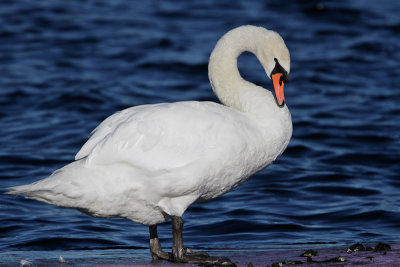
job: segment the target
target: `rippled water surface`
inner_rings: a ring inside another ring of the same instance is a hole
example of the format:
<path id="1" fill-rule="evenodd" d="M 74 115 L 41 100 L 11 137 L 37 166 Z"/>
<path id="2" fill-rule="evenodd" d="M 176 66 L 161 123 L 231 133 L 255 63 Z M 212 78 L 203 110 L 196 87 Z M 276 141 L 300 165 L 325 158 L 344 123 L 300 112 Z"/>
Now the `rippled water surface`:
<path id="1" fill-rule="evenodd" d="M 189 100 L 216 100 L 207 78 L 208 57 L 218 38 L 229 29 L 245 24 L 254 24 L 278 31 L 283 36 L 291 53 L 291 82 L 285 88 L 287 103 L 292 113 L 294 130 L 288 149 L 274 164 L 259 173 L 235 190 L 214 201 L 193 205 L 185 214 L 185 241 L 187 246 L 206 249 L 219 248 L 274 248 L 291 244 L 313 243 L 344 244 L 355 242 L 400 241 L 400 21 L 400 2 L 396 1 L 261 1 L 44 1 L 0 1 L 0 188 L 34 182 L 47 176 L 56 169 L 70 162 L 96 125 L 109 115 L 121 109 L 140 104 Z M 0 194 L 0 262 L 7 259 L 7 253 L 13 251 L 148 248 L 148 228 L 122 219 L 96 219 L 74 210 L 59 208 L 18 197 Z M 246 54 L 239 58 L 240 71 L 245 78 L 271 89 L 270 82 L 253 56 Z M 171 244 L 170 227 L 168 223 L 160 227 L 160 237 L 167 248 Z"/>

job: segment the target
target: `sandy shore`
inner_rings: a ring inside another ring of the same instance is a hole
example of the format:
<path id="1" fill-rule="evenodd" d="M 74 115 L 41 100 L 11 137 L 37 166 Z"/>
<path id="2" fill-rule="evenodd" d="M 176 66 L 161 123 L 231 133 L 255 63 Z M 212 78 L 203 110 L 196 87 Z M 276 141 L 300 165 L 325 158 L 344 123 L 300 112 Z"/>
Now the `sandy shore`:
<path id="1" fill-rule="evenodd" d="M 400 266 L 400 243 L 389 243 L 391 250 L 384 246 L 382 251 L 374 251 L 377 243 L 363 244 L 364 248 L 370 246 L 372 250 L 368 251 L 355 251 L 349 254 L 347 246 L 301 245 L 284 247 L 276 249 L 256 249 L 252 250 L 248 249 L 208 250 L 207 252 L 214 256 L 227 256 L 238 266 L 248 266 L 250 262 L 254 267 L 277 266 Z M 0 252 L 0 266 L 69 266 L 86 266 L 107 267 L 130 266 L 178 266 L 182 267 L 187 266 L 194 266 L 189 264 L 176 264 L 164 261 L 152 261 L 147 249 L 109 249 L 105 250 L 84 250 L 62 251 L 22 251 Z M 301 256 L 308 250 L 309 258 L 307 255 Z"/>

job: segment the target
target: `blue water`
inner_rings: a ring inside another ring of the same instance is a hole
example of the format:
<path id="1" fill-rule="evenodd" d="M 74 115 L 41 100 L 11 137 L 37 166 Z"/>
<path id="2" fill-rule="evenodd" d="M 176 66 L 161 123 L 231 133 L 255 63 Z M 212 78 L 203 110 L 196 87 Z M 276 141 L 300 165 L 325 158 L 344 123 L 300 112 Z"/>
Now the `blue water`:
<path id="1" fill-rule="evenodd" d="M 285 88 L 286 100 L 292 114 L 294 130 L 288 149 L 273 165 L 262 171 L 235 190 L 214 201 L 193 205 L 185 214 L 184 245 L 199 249 L 229 248 L 273 248 L 293 244 L 344 244 L 356 242 L 400 241 L 400 1 L 394 1 L 255 1 L 121 1 L 43 1 L 0 1 L 0 186 L 3 193 L 6 187 L 29 183 L 45 177 L 72 160 L 95 126 L 108 116 L 121 109 L 140 104 L 189 100 L 216 100 L 211 90 L 207 76 L 208 57 L 218 38 L 229 29 L 245 24 L 254 24 L 278 31 L 283 36 L 291 53 L 291 81 Z M 0 194 L 0 263 L 8 253 L 19 251 L 51 251 L 148 248 L 148 228 L 122 219 L 96 219 L 74 210 L 60 208 L 19 197 Z M 250 81 L 271 88 L 270 82 L 253 56 L 247 54 L 238 58 L 242 75 Z M 168 248 L 171 242 L 170 223 L 165 223 L 159 229 L 163 245 Z"/>

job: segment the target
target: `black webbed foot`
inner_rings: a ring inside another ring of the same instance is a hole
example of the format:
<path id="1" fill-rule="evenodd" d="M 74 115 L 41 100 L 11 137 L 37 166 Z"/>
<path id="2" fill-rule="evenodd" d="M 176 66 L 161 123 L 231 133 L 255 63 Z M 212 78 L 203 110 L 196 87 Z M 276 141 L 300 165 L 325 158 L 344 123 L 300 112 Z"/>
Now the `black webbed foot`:
<path id="1" fill-rule="evenodd" d="M 185 248 L 185 252 L 181 255 L 177 255 L 176 259 L 174 255 L 174 261 L 177 262 L 194 264 L 198 264 L 200 266 L 236 266 L 235 264 L 231 262 L 229 258 L 225 257 L 213 257 L 208 254 L 209 253 L 203 252 L 195 252 L 191 249 Z"/>
<path id="2" fill-rule="evenodd" d="M 183 247 L 182 235 L 183 225 L 183 221 L 181 217 L 172 217 L 173 241 L 173 245 L 172 249 L 173 255 L 173 260 L 176 262 L 186 263 L 197 264 L 201 266 L 237 266 L 231 262 L 229 258 L 225 257 L 210 257 L 207 253 L 201 252 L 194 252 L 193 250 Z"/>

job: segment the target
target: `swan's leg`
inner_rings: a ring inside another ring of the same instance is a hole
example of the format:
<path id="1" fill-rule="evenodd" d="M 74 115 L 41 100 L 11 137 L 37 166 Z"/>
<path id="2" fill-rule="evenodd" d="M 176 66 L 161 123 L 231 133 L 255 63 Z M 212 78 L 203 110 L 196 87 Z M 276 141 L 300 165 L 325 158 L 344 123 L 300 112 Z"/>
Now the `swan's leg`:
<path id="1" fill-rule="evenodd" d="M 228 258 L 224 257 L 221 258 L 211 257 L 206 253 L 201 252 L 197 253 L 194 252 L 189 249 L 185 249 L 183 245 L 183 239 L 182 235 L 183 227 L 183 220 L 181 217 L 173 216 L 172 219 L 173 241 L 172 253 L 174 258 L 174 261 L 179 262 L 191 263 L 198 264 L 206 263 L 207 264 L 212 264 L 215 266 L 221 265 L 228 266 L 236 266 Z"/>
<path id="2" fill-rule="evenodd" d="M 150 239 L 150 251 L 151 255 L 154 260 L 172 260 L 172 255 L 169 253 L 162 251 L 157 232 L 157 225 L 151 225 L 150 227 L 149 225 Z"/>

